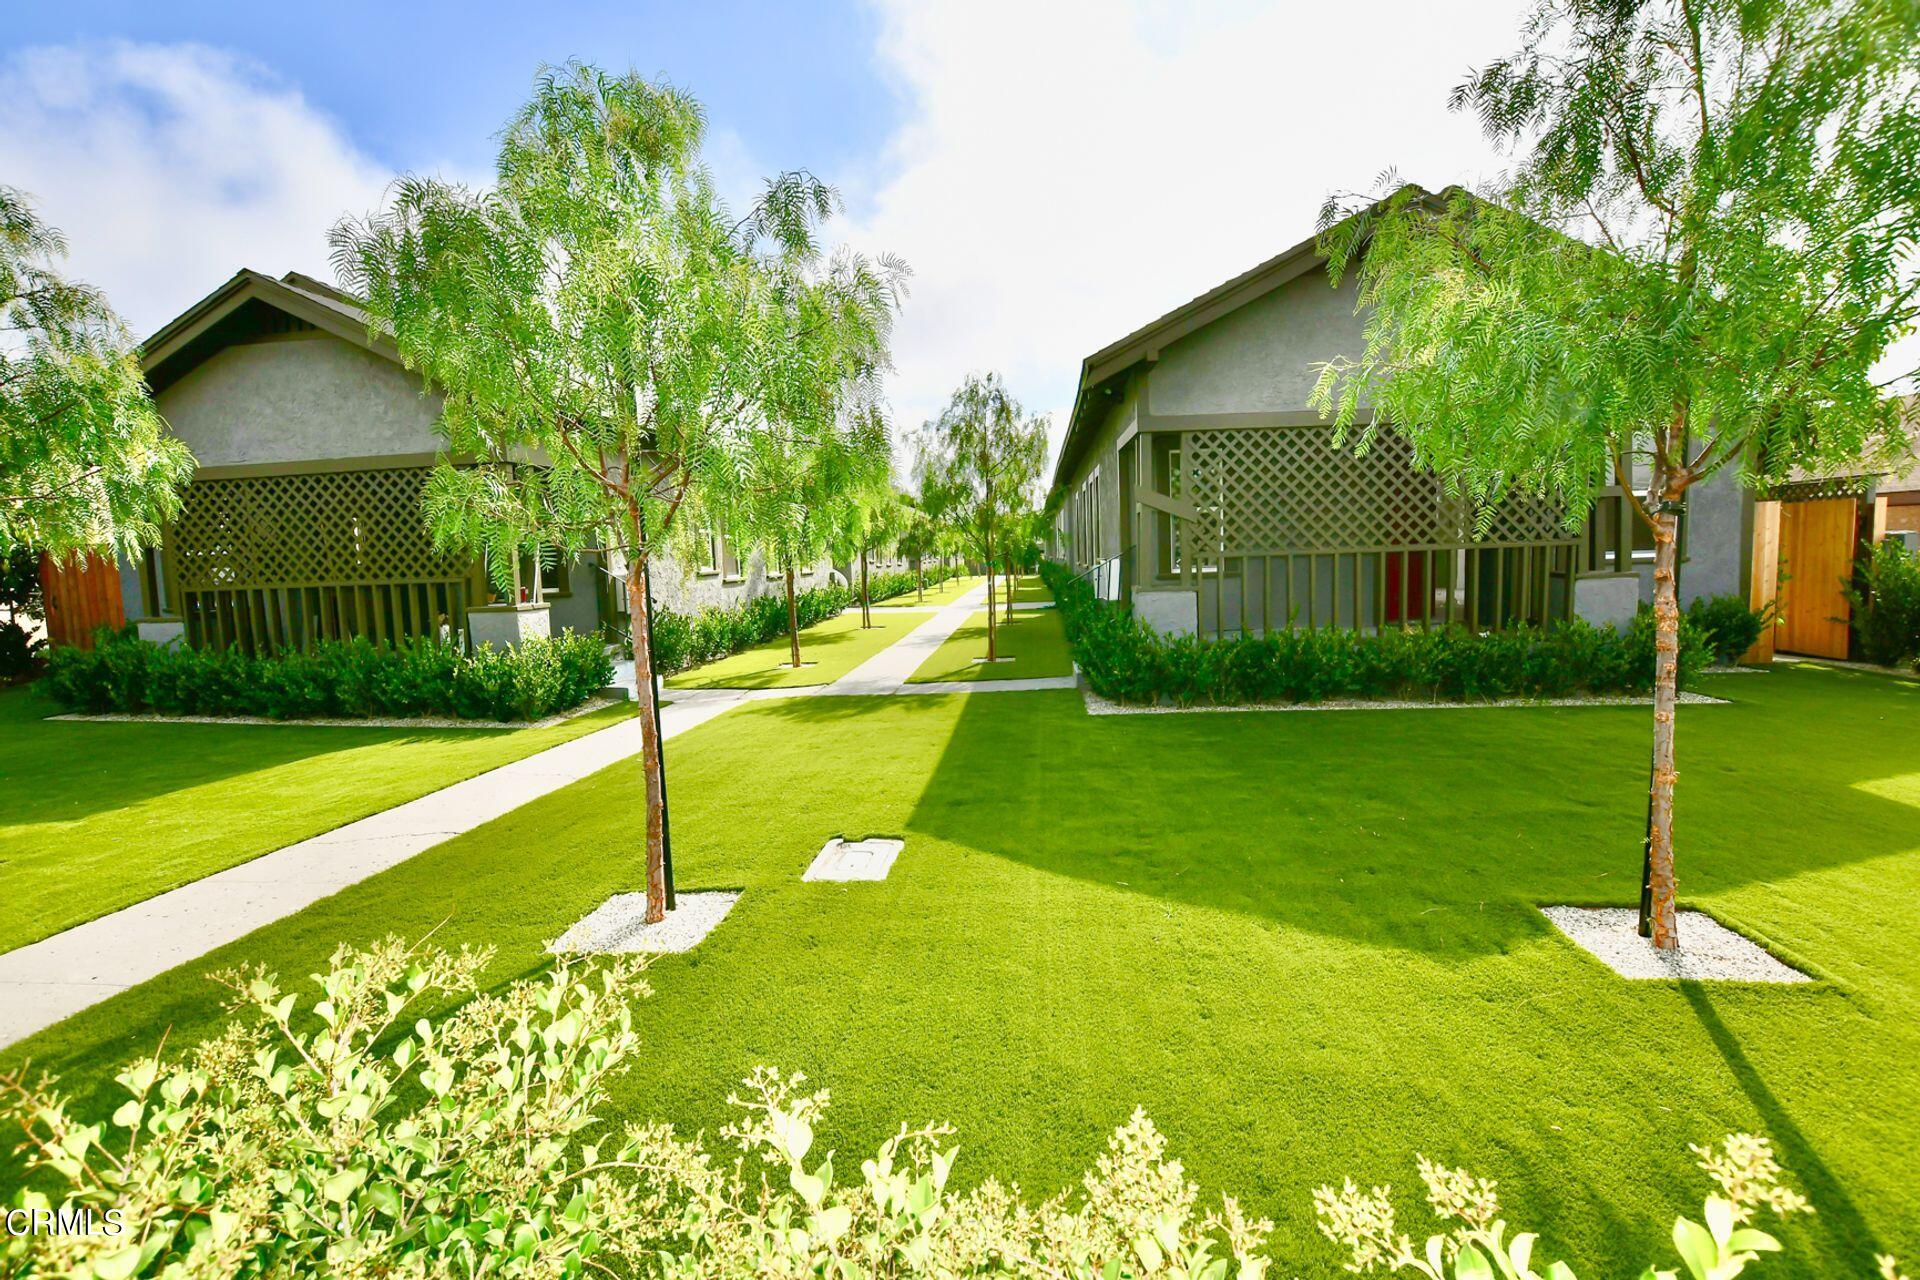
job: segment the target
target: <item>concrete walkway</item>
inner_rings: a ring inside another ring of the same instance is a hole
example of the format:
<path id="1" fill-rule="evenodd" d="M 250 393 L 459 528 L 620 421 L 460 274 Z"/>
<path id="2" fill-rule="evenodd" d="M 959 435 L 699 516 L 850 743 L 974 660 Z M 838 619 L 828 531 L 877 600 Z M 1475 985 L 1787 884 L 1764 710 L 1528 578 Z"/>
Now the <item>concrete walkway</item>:
<path id="1" fill-rule="evenodd" d="M 442 843 L 642 751 L 640 724 L 630 719 L 198 880 L 0 956 L 0 1047 L 5 1047 L 132 986 L 158 976 Z M 806 696 L 921 694 L 1074 687 L 1070 678 L 907 685 L 907 678 L 984 603 L 983 587 L 934 612 L 907 636 L 830 685 L 782 689 L 670 691 L 662 713 L 663 734 L 668 740 L 743 703 Z"/>

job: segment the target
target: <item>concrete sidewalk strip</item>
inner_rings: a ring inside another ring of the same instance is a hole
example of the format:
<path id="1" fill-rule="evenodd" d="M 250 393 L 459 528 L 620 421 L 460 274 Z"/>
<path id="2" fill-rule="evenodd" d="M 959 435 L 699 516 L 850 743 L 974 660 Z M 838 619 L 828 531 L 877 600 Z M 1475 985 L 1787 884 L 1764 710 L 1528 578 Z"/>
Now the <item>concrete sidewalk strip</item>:
<path id="1" fill-rule="evenodd" d="M 154 978 L 530 802 L 640 752 L 639 721 L 627 720 L 208 876 L 0 956 L 0 1047 L 8 1046 L 125 988 Z M 662 709 L 662 730 L 668 739 L 738 704 L 737 698 L 684 699 Z"/>
<path id="2" fill-rule="evenodd" d="M 641 752 L 641 722 L 630 719 L 213 874 L 0 956 L 0 1048 L 12 1044 L 127 988 L 149 980 L 514 810 Z M 836 682 L 825 686 L 747 690 L 676 690 L 666 694 L 661 713 L 663 737 L 669 739 L 745 703 L 797 697 L 996 692 L 1074 687 L 1072 678 L 906 684 L 907 679 L 983 604 L 984 585 L 931 612 L 926 622 Z"/>
<path id="3" fill-rule="evenodd" d="M 1048 690 L 1070 690 L 1078 687 L 1078 676 L 1061 676 L 1057 677 L 1035 677 L 969 681 L 934 681 L 903 685 L 896 693 L 904 695 L 1006 692 L 1026 692 Z"/>
<path id="4" fill-rule="evenodd" d="M 917 670 L 975 613 L 985 598 L 985 585 L 969 590 L 951 604 L 939 608 L 926 622 L 827 687 L 830 695 L 883 695 L 897 693 Z"/>

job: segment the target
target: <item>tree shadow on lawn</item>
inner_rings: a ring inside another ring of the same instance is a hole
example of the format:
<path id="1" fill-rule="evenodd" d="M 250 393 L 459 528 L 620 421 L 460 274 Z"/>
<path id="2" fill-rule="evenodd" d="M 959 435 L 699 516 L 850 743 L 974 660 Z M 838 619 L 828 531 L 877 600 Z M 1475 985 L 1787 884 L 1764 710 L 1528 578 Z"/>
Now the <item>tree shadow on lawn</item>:
<path id="1" fill-rule="evenodd" d="M 1789 1183 L 1803 1189 L 1816 1212 L 1791 1220 L 1800 1233 L 1821 1236 L 1832 1251 L 1862 1257 L 1884 1253 L 1886 1248 L 1846 1189 L 1748 1055 L 1737 1034 L 1721 1018 L 1712 993 L 1701 983 L 1683 983 L 1678 986 L 1732 1077 L 1764 1123 L 1763 1133 L 1774 1141 L 1780 1163 L 1789 1173 Z"/>
<path id="2" fill-rule="evenodd" d="M 289 765 L 386 746 L 425 743 L 445 745 L 504 738 L 527 729 L 429 729 L 333 726 L 172 724 L 140 722 L 112 723 L 47 720 L 62 709 L 31 689 L 0 694 L 0 788 L 8 797 L 0 821 L 18 827 L 77 821 L 192 788 L 214 786 Z"/>
<path id="3" fill-rule="evenodd" d="M 1077 692 L 1042 692 L 969 702 L 913 812 L 910 828 L 1037 868 L 1175 902 L 1264 918 L 1296 929 L 1433 955 L 1472 957 L 1558 936 L 1534 907 L 1548 902 L 1635 905 L 1644 825 L 1649 718 L 1646 707 L 1085 716 Z M 1920 712 L 1920 696 L 1893 682 L 1801 672 L 1717 680 L 1714 691 L 1734 705 L 1687 705 L 1680 719 L 1679 865 L 1684 900 L 1916 848 L 1912 808 L 1852 785 L 1920 761 L 1920 740 L 1871 740 L 1860 733 L 1863 721 Z M 787 709 L 797 720 L 832 714 L 824 698 Z"/>

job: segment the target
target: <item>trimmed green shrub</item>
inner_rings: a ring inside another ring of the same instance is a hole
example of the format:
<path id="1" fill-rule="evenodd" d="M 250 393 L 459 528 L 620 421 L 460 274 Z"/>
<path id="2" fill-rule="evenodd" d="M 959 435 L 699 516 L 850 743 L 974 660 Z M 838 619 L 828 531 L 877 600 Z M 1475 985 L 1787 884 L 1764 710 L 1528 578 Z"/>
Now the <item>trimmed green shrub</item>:
<path id="1" fill-rule="evenodd" d="M 1390 629 L 1371 634 L 1329 627 L 1214 639 L 1196 637 L 1163 639 L 1117 606 L 1097 600 L 1086 581 L 1049 562 L 1041 567 L 1066 629 L 1072 656 L 1096 693 L 1122 703 L 1213 704 L 1308 703 L 1334 699 L 1479 700 L 1643 693 L 1653 686 L 1656 634 L 1650 610 L 1642 610 L 1623 633 L 1576 619 L 1543 629 L 1524 627 L 1480 634 L 1460 627 Z M 1689 618 L 1682 616 L 1681 685 L 1703 667 L 1710 653 L 1705 636 Z"/>
<path id="2" fill-rule="evenodd" d="M 917 592 L 922 581 L 929 589 L 961 575 L 963 571 L 959 566 L 939 565 L 927 565 L 918 577 L 913 570 L 901 570 L 869 575 L 869 600 L 875 603 Z"/>
<path id="3" fill-rule="evenodd" d="M 663 606 L 653 612 L 653 669 L 663 677 L 718 660 L 787 633 L 787 592 L 770 591 L 738 604 L 712 604 L 693 614 L 681 614 Z M 857 588 L 830 583 L 809 588 L 792 598 L 803 629 L 836 617 L 861 601 Z M 875 602 L 915 589 L 912 572 L 870 575 L 867 586 Z M 961 570 L 927 565 L 927 586 L 946 581 Z"/>
<path id="4" fill-rule="evenodd" d="M 1869 661 L 1891 665 L 1920 664 L 1920 556 L 1891 540 L 1882 540 L 1860 564 L 1860 587 L 1848 583 L 1845 590 L 1852 609 L 1852 624 L 1861 657 Z"/>
<path id="5" fill-rule="evenodd" d="M 547 972 L 489 992 L 479 988 L 491 951 L 444 952 L 391 939 L 364 951 L 341 946 L 307 995 L 258 968 L 217 975 L 233 994 L 229 1028 L 182 1053 L 138 1057 L 115 1077 L 126 1097 L 93 1122 L 50 1081 L 0 1077 L 0 1118 L 19 1127 L 30 1176 L 12 1199 L 21 1220 L 89 1219 L 96 1228 L 0 1238 L 0 1271 L 73 1280 L 179 1277 L 440 1276 L 575 1277 L 591 1274 L 699 1280 L 868 1277 L 879 1280 L 1266 1280 L 1271 1221 L 1250 1216 L 1231 1195 L 1208 1206 L 1143 1109 L 1116 1130 L 1077 1188 L 1033 1205 L 1016 1186 L 991 1175 L 962 1191 L 949 1180 L 960 1153 L 947 1124 L 904 1125 L 864 1161 L 817 1150 L 829 1095 L 763 1066 L 730 1098 L 738 1117 L 720 1130 L 721 1151 L 661 1120 L 610 1125 L 603 1113 L 614 1083 L 642 1061 L 632 1002 L 647 989 L 631 958 L 596 966 L 561 958 Z M 1494 1182 L 1421 1158 L 1416 1162 L 1438 1230 L 1421 1246 L 1398 1226 L 1389 1188 L 1322 1185 L 1311 1193 L 1317 1225 L 1355 1272 L 1405 1272 L 1436 1280 L 1574 1280 L 1564 1261 L 1534 1270 L 1535 1233 L 1508 1234 Z M 1762 1137 L 1735 1133 L 1718 1146 L 1691 1149 L 1716 1191 L 1705 1198 L 1701 1223 L 1679 1216 L 1670 1235 L 1692 1280 L 1730 1280 L 1779 1244 L 1756 1221 L 1808 1211 Z"/>
<path id="6" fill-rule="evenodd" d="M 92 650 L 64 647 L 53 650 L 42 686 L 64 708 L 75 712 L 264 717 L 276 719 L 444 716 L 464 719 L 533 720 L 578 706 L 612 680 L 613 666 L 598 638 L 566 632 L 556 638 L 531 640 L 505 650 L 486 647 L 471 655 L 426 638 L 389 646 L 366 639 L 317 643 L 312 649 L 252 658 L 239 651 L 160 647 L 139 640 L 132 630 L 101 631 Z"/>
<path id="7" fill-rule="evenodd" d="M 1736 595 L 1722 595 L 1709 598 L 1696 599 L 1688 610 L 1688 618 L 1700 632 L 1715 662 L 1725 665 L 1735 663 L 1759 640 L 1769 622 L 1768 613 L 1749 608 L 1745 601 Z"/>
<path id="8" fill-rule="evenodd" d="M 0 684 L 25 678 L 33 672 L 46 646 L 44 639 L 30 637 L 25 628 L 15 621 L 0 622 Z"/>

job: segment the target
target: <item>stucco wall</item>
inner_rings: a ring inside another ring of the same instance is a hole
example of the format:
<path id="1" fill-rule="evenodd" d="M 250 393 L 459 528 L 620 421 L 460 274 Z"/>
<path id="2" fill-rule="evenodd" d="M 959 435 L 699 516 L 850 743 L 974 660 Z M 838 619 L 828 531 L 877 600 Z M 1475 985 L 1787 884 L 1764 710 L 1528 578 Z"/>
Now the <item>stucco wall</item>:
<path id="1" fill-rule="evenodd" d="M 1686 559 L 1681 568 L 1679 586 L 1683 606 L 1698 598 L 1745 594 L 1746 529 L 1749 498 L 1734 467 L 1724 468 L 1694 488 L 1687 502 Z M 1651 599 L 1650 573 L 1647 599 Z"/>
<path id="2" fill-rule="evenodd" d="M 158 393 L 157 404 L 163 416 L 204 467 L 431 453 L 441 444 L 435 426 L 440 410 L 439 397 L 422 394 L 419 381 L 390 361 L 330 335 L 315 334 L 246 343 L 225 348 Z"/>
<path id="3" fill-rule="evenodd" d="M 654 603 L 678 613 L 689 614 L 707 607 L 730 607 L 764 594 L 784 593 L 784 578 L 769 574 L 762 554 L 755 550 L 743 566 L 743 576 L 737 579 L 726 578 L 717 573 L 703 573 L 686 569 L 664 554 L 655 559 L 651 575 Z M 800 592 L 826 584 L 831 578 L 832 566 L 824 559 L 809 573 L 796 574 L 795 589 Z"/>
<path id="4" fill-rule="evenodd" d="M 1075 564 L 1074 568 L 1082 568 L 1121 553 L 1125 545 L 1123 516 L 1119 509 L 1119 469 L 1118 446 L 1121 435 L 1134 425 L 1138 416 L 1145 381 L 1144 376 L 1135 376 L 1116 392 L 1091 442 L 1078 462 L 1065 487 L 1068 500 L 1078 493 L 1097 467 L 1099 471 L 1099 500 L 1095 505 L 1096 517 L 1092 541 L 1094 548 L 1091 560 Z M 1070 542 L 1063 545 L 1063 554 L 1072 559 Z"/>
<path id="5" fill-rule="evenodd" d="M 1307 400 L 1317 377 L 1314 364 L 1342 354 L 1359 356 L 1363 340 L 1363 320 L 1353 312 L 1357 296 L 1355 278 L 1350 274 L 1338 288 L 1330 287 L 1325 271 L 1316 268 L 1169 345 L 1151 368 L 1147 404 L 1152 416 L 1231 413 L 1311 413 Z"/>

